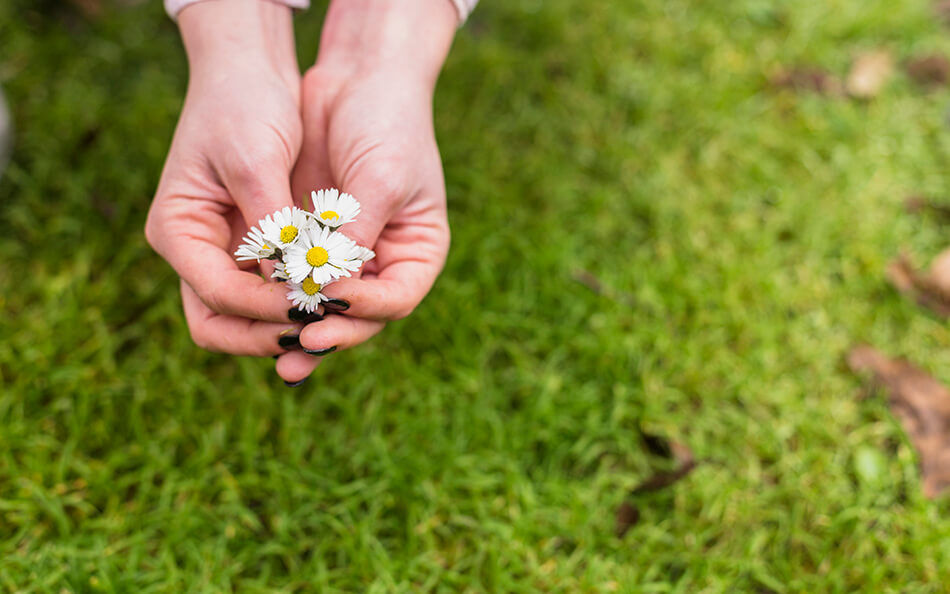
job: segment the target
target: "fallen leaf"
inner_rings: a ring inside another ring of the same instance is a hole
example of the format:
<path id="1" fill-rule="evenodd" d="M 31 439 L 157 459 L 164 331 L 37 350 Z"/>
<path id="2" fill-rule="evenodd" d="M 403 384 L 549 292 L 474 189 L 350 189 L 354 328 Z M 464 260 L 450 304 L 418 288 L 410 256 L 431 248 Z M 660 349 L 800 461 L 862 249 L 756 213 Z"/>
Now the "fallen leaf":
<path id="1" fill-rule="evenodd" d="M 628 501 L 624 501 L 617 509 L 616 514 L 616 520 L 615 533 L 618 538 L 622 538 L 627 532 L 631 528 L 637 524 L 640 518 L 640 513 L 638 508 Z"/>
<path id="2" fill-rule="evenodd" d="M 840 95 L 843 88 L 841 82 L 837 78 L 826 71 L 815 67 L 794 67 L 781 70 L 772 77 L 770 81 L 771 86 L 778 88 L 784 88 L 796 91 L 807 91 L 832 95 Z"/>
<path id="3" fill-rule="evenodd" d="M 876 381 L 884 385 L 888 391 L 890 409 L 900 422 L 919 456 L 924 495 L 933 498 L 950 485 L 950 390 L 927 373 L 904 359 L 892 359 L 869 345 L 859 345 L 848 354 L 848 365 L 856 373 L 871 372 Z"/>
<path id="4" fill-rule="evenodd" d="M 918 304 L 932 311 L 942 318 L 950 318 L 950 249 L 940 254 L 934 261 L 928 273 L 923 273 L 916 270 L 907 255 L 901 255 L 887 267 L 887 277 L 897 290 L 912 299 Z"/>
<path id="5" fill-rule="evenodd" d="M 942 218 L 950 219 L 950 204 L 945 204 L 923 196 L 913 195 L 905 198 L 905 208 L 908 213 L 915 214 L 925 211 L 929 211 Z"/>
<path id="6" fill-rule="evenodd" d="M 892 73 L 893 67 L 893 58 L 888 50 L 873 50 L 859 55 L 855 60 L 846 79 L 845 88 L 850 96 L 861 99 L 870 99 L 878 95 Z"/>
<path id="7" fill-rule="evenodd" d="M 70 0 L 70 3 L 81 11 L 86 17 L 97 17 L 101 15 L 103 8 L 101 0 Z"/>
<path id="8" fill-rule="evenodd" d="M 937 54 L 932 54 L 911 59 L 906 63 L 905 67 L 908 74 L 915 82 L 921 85 L 933 87 L 943 85 L 950 79 L 950 61 L 945 56 Z"/>
<path id="9" fill-rule="evenodd" d="M 670 442 L 664 437 L 659 435 L 646 432 L 641 429 L 640 432 L 642 441 L 645 447 L 651 454 L 668 459 L 673 457 L 673 453 Z"/>
<path id="10" fill-rule="evenodd" d="M 671 440 L 670 447 L 676 465 L 672 470 L 658 471 L 649 477 L 631 491 L 631 495 L 636 495 L 661 490 L 675 483 L 686 476 L 696 467 L 697 463 L 691 449 L 683 444 Z"/>
<path id="11" fill-rule="evenodd" d="M 633 305 L 634 301 L 633 297 L 627 293 L 617 291 L 605 284 L 596 275 L 586 270 L 578 269 L 573 271 L 572 278 L 577 282 L 585 286 L 597 295 L 602 296 L 621 303 L 629 305 Z"/>

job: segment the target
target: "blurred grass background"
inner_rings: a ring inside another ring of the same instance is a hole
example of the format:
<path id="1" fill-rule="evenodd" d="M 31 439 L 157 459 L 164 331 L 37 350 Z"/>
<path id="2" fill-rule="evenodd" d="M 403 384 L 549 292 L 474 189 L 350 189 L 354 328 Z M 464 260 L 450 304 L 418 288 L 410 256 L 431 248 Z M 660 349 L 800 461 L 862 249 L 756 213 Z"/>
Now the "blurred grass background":
<path id="1" fill-rule="evenodd" d="M 141 229 L 183 98 L 188 73 L 176 29 L 155 3 L 106 5 L 96 17 L 57 1 L 0 3 L 0 75 L 17 127 L 13 158 L 0 185 L 0 583 L 13 592 L 321 591 L 622 592 L 946 591 L 950 561 L 948 502 L 923 499 L 914 454 L 880 398 L 861 399 L 862 385 L 841 364 L 849 345 L 862 340 L 911 358 L 950 382 L 948 327 L 899 298 L 883 282 L 884 264 L 905 247 L 922 261 L 945 247 L 947 230 L 931 217 L 904 213 L 907 193 L 947 196 L 949 91 L 924 92 L 901 73 L 871 102 L 770 89 L 769 78 L 784 66 L 816 65 L 842 75 L 857 52 L 883 46 L 900 59 L 922 52 L 950 53 L 947 37 L 929 2 L 633 0 L 609 4 L 567 0 L 484 2 L 460 32 L 439 85 L 434 109 L 447 177 L 454 245 L 445 272 L 418 312 L 357 350 L 331 355 L 302 390 L 285 389 L 271 362 L 204 353 L 191 344 L 180 309 L 175 275 L 145 244 Z M 661 461 L 643 447 L 641 430 L 688 444 L 704 463 L 677 485 L 637 501 L 643 517 L 621 540 L 614 533 L 614 509 Z M 296 18 L 301 65 L 313 62 L 324 4 Z M 577 269 L 595 274 L 619 299 L 596 295 L 573 279 Z"/>

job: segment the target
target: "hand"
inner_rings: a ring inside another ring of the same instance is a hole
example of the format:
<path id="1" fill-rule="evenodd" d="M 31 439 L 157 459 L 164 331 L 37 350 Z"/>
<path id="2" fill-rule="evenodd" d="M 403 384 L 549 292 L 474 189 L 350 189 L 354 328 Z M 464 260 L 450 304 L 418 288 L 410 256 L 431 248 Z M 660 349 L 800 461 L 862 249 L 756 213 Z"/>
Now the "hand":
<path id="1" fill-rule="evenodd" d="M 193 340 L 203 348 L 237 354 L 265 356 L 286 352 L 278 344 L 278 336 L 285 330 L 298 331 L 301 325 L 291 323 L 287 313 L 291 305 L 282 284 L 265 281 L 260 274 L 239 269 L 232 254 L 249 227 L 264 216 L 293 203 L 290 192 L 290 172 L 297 159 L 303 134 L 299 110 L 300 80 L 295 54 L 290 9 L 275 3 L 252 0 L 232 0 L 228 2 L 201 2 L 185 8 L 178 17 L 189 60 L 190 76 L 187 96 L 145 229 L 148 241 L 180 275 L 183 306 Z"/>
<path id="2" fill-rule="evenodd" d="M 351 348 L 378 333 L 387 321 L 407 317 L 428 292 L 443 266 L 450 242 L 443 173 L 432 121 L 432 98 L 435 82 L 457 26 L 457 16 L 449 0 L 400 0 L 396 2 L 366 2 L 362 0 L 340 0 L 331 4 L 324 29 L 318 63 L 305 74 L 302 87 L 303 147 L 292 177 L 294 196 L 307 195 L 313 189 L 336 187 L 355 196 L 363 208 L 358 220 L 340 230 L 360 244 L 375 249 L 377 257 L 363 266 L 362 277 L 342 280 L 327 287 L 324 294 L 349 304 L 344 315 L 333 315 L 305 327 L 299 337 L 304 348 L 312 350 Z M 320 361 L 299 351 L 280 356 L 276 370 L 285 380 L 293 382 L 306 377 Z"/>

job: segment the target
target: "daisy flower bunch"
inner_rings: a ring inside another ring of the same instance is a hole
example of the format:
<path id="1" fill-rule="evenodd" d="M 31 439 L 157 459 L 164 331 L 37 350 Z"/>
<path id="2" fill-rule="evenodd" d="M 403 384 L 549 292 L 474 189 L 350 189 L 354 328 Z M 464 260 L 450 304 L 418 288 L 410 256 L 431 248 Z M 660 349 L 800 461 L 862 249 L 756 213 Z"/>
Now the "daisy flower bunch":
<path id="1" fill-rule="evenodd" d="M 238 261 L 260 260 L 273 260 L 274 270 L 271 277 L 287 284 L 289 300 L 297 307 L 312 314 L 322 302 L 329 299 L 321 292 L 326 286 L 359 270 L 363 263 L 376 257 L 373 251 L 356 243 L 338 230 L 344 225 L 355 221 L 360 211 L 360 203 L 352 196 L 334 189 L 324 189 L 310 193 L 313 212 L 295 207 L 286 207 L 267 216 L 251 228 L 234 255 Z"/>

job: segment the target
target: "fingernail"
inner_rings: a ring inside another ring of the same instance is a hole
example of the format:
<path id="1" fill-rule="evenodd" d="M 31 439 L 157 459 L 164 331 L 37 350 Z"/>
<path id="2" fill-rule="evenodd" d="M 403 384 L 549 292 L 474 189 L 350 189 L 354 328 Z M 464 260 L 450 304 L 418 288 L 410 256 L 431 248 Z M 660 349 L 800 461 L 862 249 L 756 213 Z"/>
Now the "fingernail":
<path id="1" fill-rule="evenodd" d="M 291 321 L 297 322 L 301 322 L 305 324 L 323 320 L 324 316 L 316 312 L 310 313 L 297 308 L 290 308 L 288 311 L 288 316 Z"/>
<path id="2" fill-rule="evenodd" d="M 303 349 L 305 353 L 316 356 L 322 356 L 334 352 L 337 348 L 337 346 L 333 346 L 331 347 L 317 350 Z"/>
<path id="3" fill-rule="evenodd" d="M 323 306 L 334 311 L 344 311 L 348 309 L 350 305 L 347 301 L 340 299 L 329 299 Z"/>
<path id="4" fill-rule="evenodd" d="M 299 339 L 299 335 L 286 335 L 279 337 L 278 342 L 279 346 L 285 349 L 290 350 L 296 350 L 302 348 Z"/>
<path id="5" fill-rule="evenodd" d="M 289 382 L 285 380 L 284 382 L 287 387 L 291 387 L 292 388 L 301 386 L 308 381 L 309 377 L 310 376 L 308 376 L 296 382 Z"/>

